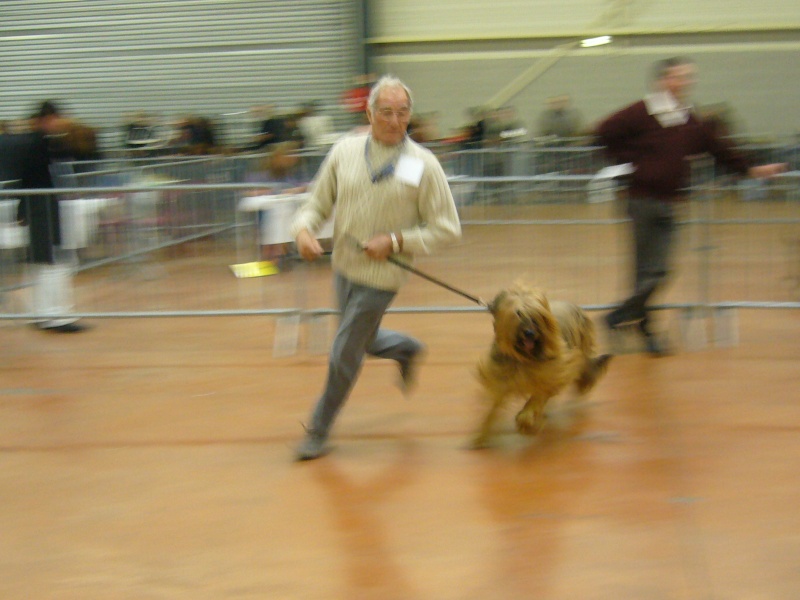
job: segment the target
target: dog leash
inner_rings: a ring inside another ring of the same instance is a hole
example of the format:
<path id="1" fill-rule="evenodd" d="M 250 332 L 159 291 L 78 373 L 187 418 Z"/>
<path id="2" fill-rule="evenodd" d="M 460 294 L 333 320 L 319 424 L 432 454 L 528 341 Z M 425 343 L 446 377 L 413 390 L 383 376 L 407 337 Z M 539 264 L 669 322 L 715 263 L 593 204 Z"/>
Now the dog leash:
<path id="1" fill-rule="evenodd" d="M 391 255 L 387 257 L 388 261 L 397 266 L 427 280 L 448 290 L 468 299 L 477 304 L 485 308 L 488 308 L 488 304 L 483 300 L 450 285 L 445 282 L 425 273 Z"/>
<path id="2" fill-rule="evenodd" d="M 487 309 L 489 305 L 481 299 L 455 287 L 439 279 L 421 271 L 390 254 L 387 258 L 389 262 L 401 268 L 465 298 Z M 359 249 L 363 251 L 365 247 L 355 237 L 350 234 L 344 234 L 347 238 L 353 241 Z"/>

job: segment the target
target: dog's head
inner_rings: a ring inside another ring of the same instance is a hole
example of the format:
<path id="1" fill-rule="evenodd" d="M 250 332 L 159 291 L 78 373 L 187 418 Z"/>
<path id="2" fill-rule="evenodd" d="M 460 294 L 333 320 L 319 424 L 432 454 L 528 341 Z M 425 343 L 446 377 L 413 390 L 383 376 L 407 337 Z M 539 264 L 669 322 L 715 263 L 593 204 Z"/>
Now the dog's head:
<path id="1" fill-rule="evenodd" d="M 520 284 L 516 284 L 510 288 L 502 291 L 494 298 L 488 307 L 494 318 L 495 344 L 500 352 L 520 361 L 545 361 L 559 356 L 561 340 L 557 321 L 550 309 L 549 303 L 543 292 Z"/>

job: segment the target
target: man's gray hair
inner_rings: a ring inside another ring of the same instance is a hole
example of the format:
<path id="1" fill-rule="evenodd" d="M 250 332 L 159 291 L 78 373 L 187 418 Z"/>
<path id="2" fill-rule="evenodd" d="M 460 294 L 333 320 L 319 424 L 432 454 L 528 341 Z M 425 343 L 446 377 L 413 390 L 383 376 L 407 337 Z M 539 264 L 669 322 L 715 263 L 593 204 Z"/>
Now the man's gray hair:
<path id="1" fill-rule="evenodd" d="M 409 88 L 397 77 L 390 75 L 384 75 L 375 83 L 371 89 L 368 100 L 368 106 L 371 111 L 374 111 L 377 99 L 382 91 L 387 88 L 398 87 L 402 88 L 407 95 L 409 102 L 409 109 L 413 109 L 413 97 Z"/>

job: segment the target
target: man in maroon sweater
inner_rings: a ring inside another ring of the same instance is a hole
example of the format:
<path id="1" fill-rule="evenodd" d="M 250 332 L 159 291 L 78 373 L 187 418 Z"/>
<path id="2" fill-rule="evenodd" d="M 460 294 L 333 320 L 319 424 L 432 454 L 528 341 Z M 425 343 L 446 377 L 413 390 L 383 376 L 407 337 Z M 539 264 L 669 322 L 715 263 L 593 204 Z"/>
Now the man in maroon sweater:
<path id="1" fill-rule="evenodd" d="M 635 246 L 635 272 L 633 293 L 605 318 L 611 331 L 632 327 L 644 336 L 648 352 L 656 357 L 665 354 L 666 349 L 651 329 L 647 309 L 648 300 L 665 279 L 668 272 L 667 262 L 675 228 L 675 204 L 685 199 L 689 178 L 689 156 L 709 153 L 719 162 L 742 175 L 758 178 L 770 177 L 785 170 L 785 164 L 773 164 L 754 166 L 726 140 L 721 139 L 695 115 L 687 99 L 696 76 L 696 68 L 692 61 L 682 58 L 672 58 L 657 62 L 654 71 L 654 91 L 643 99 L 609 116 L 596 129 L 597 136 L 615 162 L 632 164 L 633 170 L 629 183 L 628 213 L 632 220 Z"/>

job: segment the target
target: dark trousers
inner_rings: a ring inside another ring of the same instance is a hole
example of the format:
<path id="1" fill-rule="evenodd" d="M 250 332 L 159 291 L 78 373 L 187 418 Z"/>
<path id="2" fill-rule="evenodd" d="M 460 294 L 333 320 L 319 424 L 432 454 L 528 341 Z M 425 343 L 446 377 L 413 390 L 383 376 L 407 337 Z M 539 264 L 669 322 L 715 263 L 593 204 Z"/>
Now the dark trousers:
<path id="1" fill-rule="evenodd" d="M 630 322 L 640 322 L 647 328 L 647 302 L 653 294 L 664 282 L 668 274 L 668 262 L 676 228 L 675 203 L 648 197 L 631 197 L 628 203 L 628 213 L 632 221 L 635 256 L 633 293 L 608 315 L 607 320 L 612 326 Z"/>

